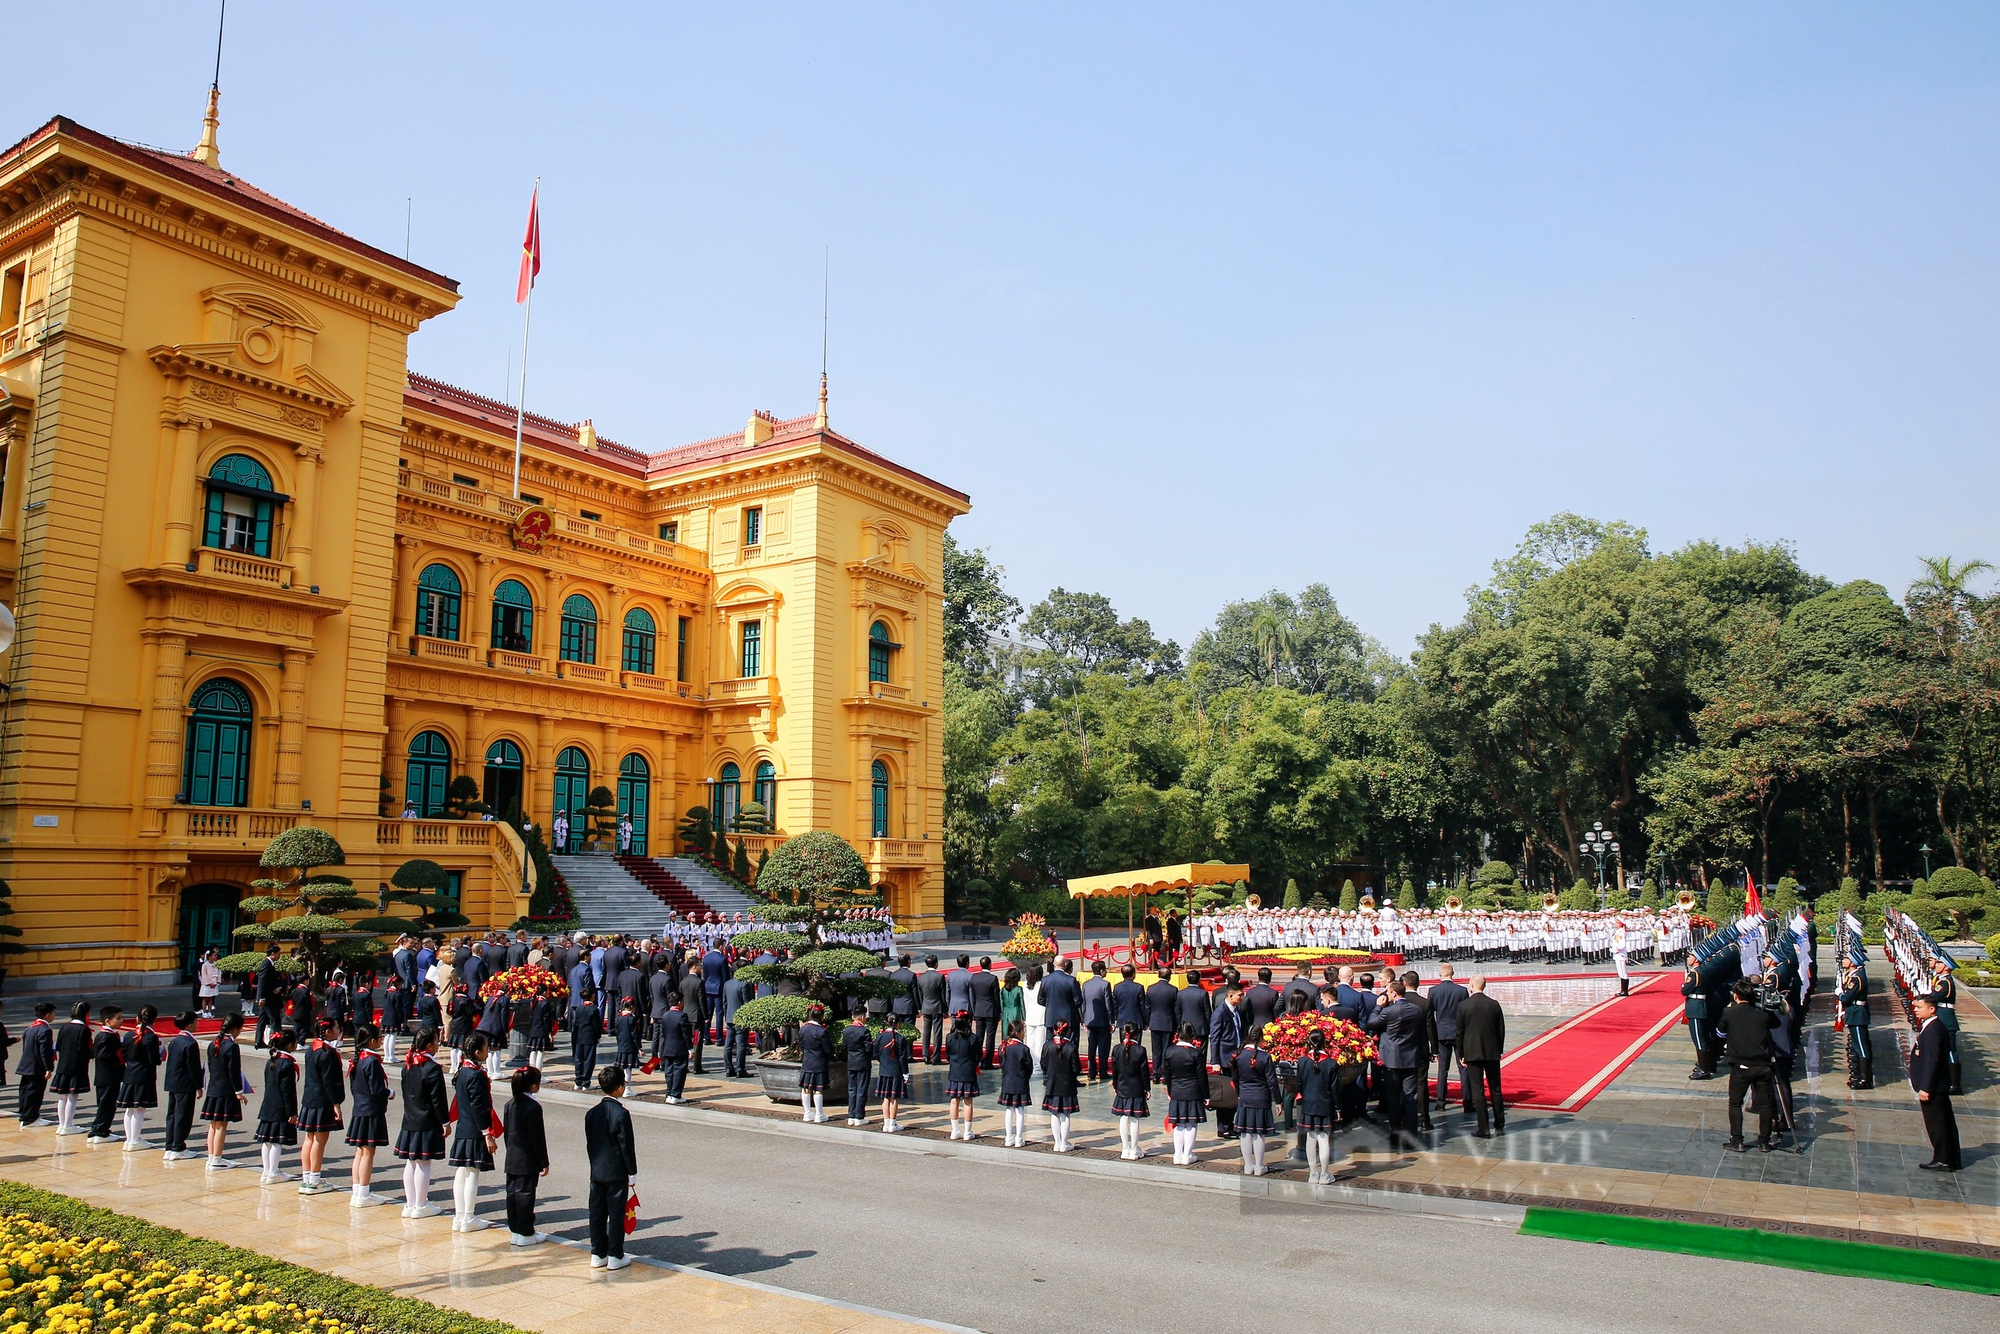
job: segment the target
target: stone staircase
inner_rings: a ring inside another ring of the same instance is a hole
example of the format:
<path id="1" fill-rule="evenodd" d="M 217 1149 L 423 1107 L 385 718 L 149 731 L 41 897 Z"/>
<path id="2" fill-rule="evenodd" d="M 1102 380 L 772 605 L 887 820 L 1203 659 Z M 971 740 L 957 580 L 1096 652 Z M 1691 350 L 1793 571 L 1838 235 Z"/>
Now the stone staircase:
<path id="1" fill-rule="evenodd" d="M 754 913 L 760 905 L 739 888 L 697 860 L 682 857 L 662 858 L 625 857 L 619 859 L 628 871 L 680 911 L 707 912 L 729 915 L 739 912 Z M 686 909 L 668 895 L 674 892 L 687 895 L 701 905 Z"/>
<path id="2" fill-rule="evenodd" d="M 666 905 L 649 887 L 633 877 L 613 857 L 598 855 L 557 855 L 552 858 L 570 891 L 582 929 L 595 933 L 653 935 L 661 929 L 666 917 Z"/>

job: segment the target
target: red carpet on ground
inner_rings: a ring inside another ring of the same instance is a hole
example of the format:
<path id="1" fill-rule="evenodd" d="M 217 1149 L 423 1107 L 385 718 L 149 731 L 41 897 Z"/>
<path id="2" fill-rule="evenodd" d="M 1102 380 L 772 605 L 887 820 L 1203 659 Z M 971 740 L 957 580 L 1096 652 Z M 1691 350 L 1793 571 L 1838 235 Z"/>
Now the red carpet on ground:
<path id="1" fill-rule="evenodd" d="M 1587 1104 L 1682 1018 L 1682 997 L 1670 974 L 1658 974 L 1635 980 L 1631 996 L 1605 1000 L 1515 1046 L 1502 1060 L 1502 1092 L 1510 1108 L 1574 1111 Z"/>

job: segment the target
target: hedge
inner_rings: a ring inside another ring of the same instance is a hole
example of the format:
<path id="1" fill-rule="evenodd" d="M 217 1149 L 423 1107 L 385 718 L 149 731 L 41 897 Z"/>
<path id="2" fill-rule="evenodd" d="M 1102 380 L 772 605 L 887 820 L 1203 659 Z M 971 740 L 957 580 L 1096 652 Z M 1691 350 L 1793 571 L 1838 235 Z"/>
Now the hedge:
<path id="1" fill-rule="evenodd" d="M 75 1198 L 0 1179 L 0 1212 L 20 1212 L 76 1237 L 107 1237 L 151 1259 L 226 1274 L 240 1273 L 302 1305 L 309 1305 L 342 1320 L 388 1334 L 525 1334 L 516 1326 L 467 1314 L 328 1275 L 255 1252 L 201 1238 L 87 1204 Z"/>

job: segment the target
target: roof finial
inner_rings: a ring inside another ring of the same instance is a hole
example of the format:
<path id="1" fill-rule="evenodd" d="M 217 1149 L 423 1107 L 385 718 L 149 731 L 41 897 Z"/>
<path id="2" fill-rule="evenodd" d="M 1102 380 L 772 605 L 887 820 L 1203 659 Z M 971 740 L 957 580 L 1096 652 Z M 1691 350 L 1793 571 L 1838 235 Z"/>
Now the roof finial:
<path id="1" fill-rule="evenodd" d="M 194 160 L 210 167 L 219 169 L 218 129 L 219 125 L 219 77 L 222 49 L 223 27 L 226 16 L 226 0 L 221 0 L 218 19 L 218 31 L 215 69 L 207 104 L 201 139 L 191 155 Z"/>
<path id="2" fill-rule="evenodd" d="M 816 429 L 823 432 L 828 428 L 828 412 L 827 408 L 828 386 L 827 368 L 828 318 L 830 306 L 830 245 L 823 255 L 823 308 L 822 331 L 822 369 L 816 423 Z"/>

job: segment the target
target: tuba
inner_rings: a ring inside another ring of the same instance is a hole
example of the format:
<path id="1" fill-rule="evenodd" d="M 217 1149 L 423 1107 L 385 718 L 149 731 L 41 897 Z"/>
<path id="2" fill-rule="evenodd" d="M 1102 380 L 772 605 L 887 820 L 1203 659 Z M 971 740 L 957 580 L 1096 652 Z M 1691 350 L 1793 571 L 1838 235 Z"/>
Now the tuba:
<path id="1" fill-rule="evenodd" d="M 1692 891 L 1683 888 L 1675 897 L 1675 906 L 1684 911 L 1692 910 L 1696 905 L 1696 897 Z"/>
<path id="2" fill-rule="evenodd" d="M 1251 894 L 1246 899 L 1245 906 L 1250 910 L 1254 911 L 1261 908 L 1261 897 L 1255 894 Z"/>
<path id="3" fill-rule="evenodd" d="M 1464 905 L 1463 900 L 1460 896 L 1453 894 L 1446 899 L 1443 906 L 1446 912 L 1457 912 L 1462 910 Z"/>
<path id="4" fill-rule="evenodd" d="M 1553 892 L 1544 895 L 1542 902 L 1543 910 L 1552 911 L 1558 909 L 1560 902 L 1559 895 Z"/>

